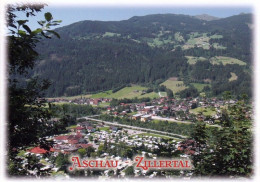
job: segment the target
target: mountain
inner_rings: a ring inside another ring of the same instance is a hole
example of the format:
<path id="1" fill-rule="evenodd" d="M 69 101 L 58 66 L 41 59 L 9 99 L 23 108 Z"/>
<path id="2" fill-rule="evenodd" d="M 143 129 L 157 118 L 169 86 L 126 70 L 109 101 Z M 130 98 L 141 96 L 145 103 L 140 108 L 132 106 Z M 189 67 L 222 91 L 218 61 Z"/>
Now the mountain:
<path id="1" fill-rule="evenodd" d="M 75 95 L 118 88 L 128 84 L 144 84 L 152 86 L 166 80 L 171 77 L 178 77 L 179 80 L 183 80 L 188 87 L 190 83 L 205 83 L 210 84 L 210 88 L 208 92 L 212 95 L 220 95 L 223 91 L 230 90 L 234 94 L 246 93 L 250 95 L 251 78 L 252 40 L 252 30 L 249 28 L 252 23 L 252 14 L 243 14 L 215 20 L 209 21 L 199 19 L 186 15 L 164 14 L 154 14 L 156 15 L 139 16 L 135 16 L 127 20 L 119 21 L 80 21 L 64 27 L 58 28 L 54 30 L 60 34 L 61 39 L 53 38 L 49 40 L 44 40 L 37 45 L 37 51 L 41 54 L 35 70 L 30 74 L 48 79 L 53 83 L 46 93 L 49 96 Z M 230 81 L 230 77 L 235 74 L 237 79 Z"/>
<path id="2" fill-rule="evenodd" d="M 220 18 L 208 15 L 209 14 L 203 14 L 194 16 L 196 18 L 202 20 L 209 21 L 216 20 L 220 19 Z"/>

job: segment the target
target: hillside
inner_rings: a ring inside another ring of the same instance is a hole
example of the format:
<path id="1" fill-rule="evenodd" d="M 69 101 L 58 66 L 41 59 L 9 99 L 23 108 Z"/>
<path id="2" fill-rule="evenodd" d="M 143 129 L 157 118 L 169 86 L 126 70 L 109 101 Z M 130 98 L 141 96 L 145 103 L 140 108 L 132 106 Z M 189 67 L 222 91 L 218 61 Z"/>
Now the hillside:
<path id="1" fill-rule="evenodd" d="M 153 92 L 149 93 L 145 93 L 144 91 L 148 89 L 145 87 L 134 85 L 133 86 L 125 87 L 121 89 L 114 93 L 112 91 L 108 91 L 101 93 L 94 94 L 89 97 L 94 98 L 108 98 L 123 99 L 125 98 L 132 99 L 136 97 L 137 98 L 142 98 L 146 97 L 153 98 L 158 98 L 159 96 L 158 94 Z"/>
<path id="2" fill-rule="evenodd" d="M 31 73 L 34 76 L 38 76 L 49 79 L 53 83 L 47 92 L 47 96 L 69 96 L 104 91 L 114 89 L 129 84 L 156 84 L 161 80 L 165 81 L 171 77 L 178 77 L 188 88 L 189 82 L 211 84 L 209 92 L 213 95 L 218 95 L 227 90 L 231 90 L 235 94 L 247 93 L 250 96 L 251 76 L 251 60 L 252 56 L 251 49 L 252 30 L 249 28 L 252 23 L 252 15 L 248 14 L 243 14 L 215 20 L 208 21 L 185 15 L 165 14 L 156 14 L 158 15 L 137 16 L 121 21 L 81 21 L 55 30 L 61 35 L 60 41 L 55 38 L 39 43 L 37 49 L 41 54 L 37 65 L 35 71 Z M 229 81 L 231 72 L 237 75 L 237 80 Z"/>
<path id="3" fill-rule="evenodd" d="M 220 18 L 208 15 L 209 14 L 203 14 L 194 16 L 196 18 L 202 20 L 209 21 L 216 20 L 220 19 Z"/>
<path id="4" fill-rule="evenodd" d="M 68 97 L 56 97 L 58 98 L 62 98 L 70 100 L 81 98 L 110 98 L 119 99 L 123 99 L 128 98 L 126 99 L 143 98 L 152 98 L 150 99 L 156 98 L 160 98 L 159 93 L 152 92 L 148 93 L 146 93 L 147 87 L 140 86 L 136 85 L 130 85 L 132 86 L 127 86 L 123 88 L 118 90 L 119 91 L 114 92 L 111 90 L 100 92 L 93 94 L 84 95 L 80 95 Z M 53 99 L 55 98 L 51 98 L 49 99 Z"/>

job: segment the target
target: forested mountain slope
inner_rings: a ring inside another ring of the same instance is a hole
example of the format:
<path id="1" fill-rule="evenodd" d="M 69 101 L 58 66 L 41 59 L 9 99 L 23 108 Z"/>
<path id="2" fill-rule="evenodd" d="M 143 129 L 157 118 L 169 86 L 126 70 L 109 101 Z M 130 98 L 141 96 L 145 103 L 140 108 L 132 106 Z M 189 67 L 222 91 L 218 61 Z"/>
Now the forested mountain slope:
<path id="1" fill-rule="evenodd" d="M 165 80 L 171 77 L 178 77 L 179 80 L 183 80 L 185 84 L 194 83 L 207 83 L 211 85 L 209 92 L 213 95 L 219 95 L 224 91 L 229 90 L 236 94 L 246 93 L 250 95 L 251 80 L 252 38 L 252 14 L 243 14 L 225 18 L 209 21 L 198 19 L 194 17 L 185 15 L 165 14 L 157 14 L 138 17 L 136 16 L 124 21 L 81 21 L 55 30 L 62 36 L 59 40 L 55 38 L 39 43 L 37 49 L 41 54 L 38 64 L 32 75 L 50 79 L 53 83 L 47 92 L 48 96 L 76 95 L 91 92 L 113 89 L 130 83 L 139 84 L 153 84 L 161 80 Z M 230 81 L 230 77 L 235 74 L 237 78 Z"/>

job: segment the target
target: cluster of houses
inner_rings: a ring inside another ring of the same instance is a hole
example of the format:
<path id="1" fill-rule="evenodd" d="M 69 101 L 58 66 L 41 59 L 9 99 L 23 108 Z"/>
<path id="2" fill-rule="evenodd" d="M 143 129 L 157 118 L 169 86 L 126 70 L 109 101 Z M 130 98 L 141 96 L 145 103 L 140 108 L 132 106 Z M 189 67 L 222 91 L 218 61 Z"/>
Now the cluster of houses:
<path id="1" fill-rule="evenodd" d="M 82 122 L 77 125 L 77 127 L 69 129 L 72 131 L 72 132 L 84 134 L 85 133 L 92 133 L 96 131 L 96 128 L 101 127 L 103 126 L 97 125 L 95 128 L 92 123 L 85 121 L 86 122 Z"/>
<path id="2" fill-rule="evenodd" d="M 146 136 L 141 137 L 140 135 L 135 135 L 132 137 L 131 137 L 127 134 L 126 130 L 118 130 L 110 133 L 111 132 L 104 131 L 96 132 L 94 136 L 98 141 L 102 143 L 106 141 L 112 144 L 111 147 L 111 148 L 116 147 L 112 145 L 115 144 L 119 143 L 117 142 L 122 142 L 130 146 L 132 146 L 141 147 L 142 145 L 150 150 L 155 151 L 153 150 L 159 149 L 159 144 L 162 145 L 166 145 L 166 143 L 162 142 L 160 137 Z"/>
<path id="3" fill-rule="evenodd" d="M 71 99 L 61 98 L 50 98 L 49 97 L 48 102 L 65 103 L 81 104 L 88 105 L 93 105 L 97 106 L 101 103 L 107 103 L 111 102 L 112 99 L 108 98 L 78 98 L 70 100 Z"/>
<path id="4" fill-rule="evenodd" d="M 68 154 L 69 153 L 75 152 L 79 149 L 81 148 L 85 148 L 92 147 L 92 144 L 88 143 L 88 141 L 80 134 L 74 134 L 72 135 L 64 135 L 53 137 L 53 141 L 56 143 L 53 147 L 48 150 L 40 147 L 35 147 L 29 150 L 28 151 L 28 152 L 36 154 L 45 154 L 51 152 L 59 152 Z"/>
<path id="5" fill-rule="evenodd" d="M 221 108 L 227 104 L 232 104 L 236 103 L 236 100 L 232 100 L 226 101 L 216 98 L 194 98 L 174 99 L 170 99 L 167 97 L 161 97 L 151 100 L 150 102 L 136 103 L 121 103 L 117 106 L 109 106 L 105 107 L 107 113 L 116 116 L 127 116 L 131 117 L 131 119 L 135 120 L 139 120 L 145 122 L 152 120 L 154 116 L 160 116 L 165 117 L 176 120 L 183 121 L 189 121 L 187 120 L 193 121 L 194 119 L 205 122 L 209 124 L 214 124 L 215 120 L 219 119 L 221 115 Z M 77 104 L 81 104 L 94 105 L 98 106 L 101 103 L 109 103 L 113 99 L 105 98 L 95 98 L 97 99 L 89 98 L 79 98 L 71 100 L 66 99 L 62 98 L 56 99 L 49 99 L 49 102 L 67 102 Z M 190 110 L 197 107 L 204 108 L 214 108 L 216 114 L 209 117 L 207 117 L 203 114 L 199 113 L 195 114 Z M 248 113 L 248 117 L 250 117 L 251 113 Z M 136 113 L 133 115 L 129 113 Z"/>
<path id="6" fill-rule="evenodd" d="M 80 149 L 86 149 L 89 147 L 93 147 L 97 151 L 99 146 L 105 142 L 110 142 L 110 148 L 114 148 L 120 142 L 122 142 L 129 146 L 139 147 L 139 154 L 155 159 L 161 156 L 157 156 L 158 150 L 160 150 L 160 146 L 170 148 L 171 152 L 180 151 L 184 154 L 179 157 L 188 157 L 192 155 L 196 155 L 198 151 L 196 151 L 196 144 L 193 140 L 189 139 L 182 141 L 171 140 L 170 142 L 164 142 L 161 137 L 151 136 L 147 135 L 140 131 L 130 131 L 130 129 L 124 129 L 113 126 L 105 127 L 100 124 L 94 124 L 88 121 L 78 123 L 76 127 L 71 127 L 69 133 L 61 135 L 48 137 L 48 138 L 56 143 L 52 148 L 45 149 L 38 146 L 27 151 L 27 153 L 35 153 L 38 157 L 48 153 L 52 153 L 55 155 L 62 153 L 68 154 L 76 152 Z M 225 101 L 215 98 L 197 98 L 175 99 L 170 99 L 166 97 L 162 97 L 160 98 L 154 99 L 148 103 L 121 103 L 117 106 L 109 106 L 105 109 L 109 114 L 116 115 L 126 115 L 131 117 L 131 119 L 146 122 L 152 119 L 153 116 L 172 116 L 177 120 L 189 120 L 191 115 L 190 110 L 197 107 L 206 108 L 211 107 L 215 108 L 217 114 L 212 117 L 218 120 L 221 107 L 225 106 L 227 104 L 233 104 L 237 102 L 234 100 Z M 78 104 L 98 105 L 105 102 L 111 102 L 111 99 L 101 98 L 96 99 L 86 98 L 81 98 L 72 100 L 60 99 L 51 99 L 50 102 L 66 102 Z M 111 156 L 107 153 L 103 153 L 98 159 L 116 159 L 120 161 L 117 169 L 122 177 L 124 174 L 124 169 L 132 165 L 134 162 L 127 158 L 122 158 L 119 156 Z M 196 119 L 213 124 L 202 114 L 197 114 Z M 135 176 L 143 174 L 145 175 L 145 171 L 136 170 L 134 170 Z M 109 170 L 104 170 L 103 175 L 108 176 Z M 55 168 L 55 164 L 50 164 L 49 168 Z M 157 173 L 155 172 L 149 176 L 151 177 L 155 177 Z M 178 115 L 178 113 L 182 113 L 182 115 Z M 176 113 L 173 116 L 172 113 Z"/>
<path id="7" fill-rule="evenodd" d="M 145 122 L 151 120 L 153 116 L 163 116 L 172 117 L 172 119 L 184 121 L 182 120 L 190 120 L 194 119 L 194 114 L 190 110 L 197 107 L 206 108 L 215 108 L 216 114 L 212 116 L 213 120 L 208 120 L 205 116 L 201 114 L 197 114 L 196 117 L 197 120 L 201 120 L 213 124 L 215 119 L 219 119 L 221 107 L 225 105 L 228 102 L 214 98 L 205 98 L 201 99 L 197 98 L 175 99 L 169 99 L 166 97 L 160 97 L 162 98 L 154 99 L 149 103 L 122 103 L 118 106 L 112 107 L 111 106 L 107 107 L 107 113 L 117 116 L 127 115 L 127 113 L 135 112 L 136 114 L 132 115 L 130 119 L 139 120 Z M 237 101 L 232 100 L 228 103 L 234 103 Z M 120 112 L 118 111 L 119 107 L 123 108 Z"/>
<path id="8" fill-rule="evenodd" d="M 180 141 L 172 140 L 168 142 L 164 142 L 161 137 L 147 135 L 141 131 L 137 131 L 128 129 L 121 129 L 117 127 L 112 126 L 110 127 L 97 124 L 93 125 L 91 122 L 86 121 L 78 123 L 76 127 L 72 127 L 68 133 L 64 135 L 53 136 L 49 138 L 55 142 L 54 146 L 48 150 L 40 147 L 36 147 L 27 151 L 27 153 L 33 153 L 42 159 L 47 161 L 48 165 L 42 165 L 42 168 L 47 168 L 55 171 L 59 170 L 55 165 L 50 163 L 48 157 L 44 159 L 42 154 L 51 153 L 56 156 L 60 153 L 70 154 L 78 151 L 78 149 L 92 147 L 97 151 L 100 144 L 104 144 L 105 141 L 110 143 L 110 148 L 114 148 L 117 143 L 122 142 L 129 146 L 134 146 L 140 148 L 139 154 L 145 157 L 149 157 L 155 159 L 160 156 L 157 156 L 157 150 L 160 150 L 160 146 L 169 147 L 173 152 L 177 150 L 183 151 L 183 153 L 187 154 L 184 158 L 194 154 L 186 152 L 187 151 L 183 149 L 186 144 Z M 96 160 L 115 159 L 119 161 L 117 169 L 115 169 L 120 176 L 124 177 L 125 175 L 124 170 L 128 167 L 134 164 L 132 160 L 128 158 L 123 158 L 119 156 L 111 156 L 107 153 L 102 153 Z M 134 169 L 135 176 L 146 175 L 147 171 L 143 171 L 138 169 Z M 109 177 L 110 170 L 105 170 L 101 173 L 103 177 Z M 156 176 L 156 173 L 151 173 L 148 177 L 152 178 Z M 92 136 L 92 139 L 90 140 L 89 136 Z M 101 127 L 104 129 L 99 130 Z M 105 131 L 104 128 L 107 128 Z"/>
<path id="9" fill-rule="evenodd" d="M 34 149 L 29 150 L 29 152 L 37 154 L 44 154 L 49 152 L 53 152 L 70 153 L 74 152 L 81 148 L 86 148 L 94 146 L 90 142 L 89 144 L 88 136 L 90 136 L 85 133 L 92 133 L 96 131 L 96 129 L 91 123 L 87 122 L 82 122 L 77 125 L 77 126 L 70 129 L 71 133 L 72 134 L 54 136 L 47 138 L 50 140 L 54 141 L 55 145 L 50 150 L 46 150 L 42 148 L 38 147 L 32 148 Z"/>
<path id="10" fill-rule="evenodd" d="M 81 148 L 85 148 L 92 147 L 92 144 L 88 143 L 88 142 L 84 137 L 82 134 L 76 133 L 78 134 L 70 135 L 65 135 L 54 137 L 55 144 L 53 148 L 54 148 L 55 151 L 65 153 L 70 153 L 75 152 L 79 149 Z"/>
<path id="11" fill-rule="evenodd" d="M 196 114 L 196 120 L 203 121 L 210 124 L 214 124 L 214 121 L 220 118 L 221 108 L 227 104 L 232 104 L 236 103 L 236 100 L 225 101 L 218 98 L 190 98 L 192 97 L 181 99 L 171 99 L 167 97 L 162 97 L 151 100 L 150 102 L 136 103 L 121 103 L 117 106 L 109 106 L 105 107 L 107 113 L 117 116 L 130 116 L 131 119 L 138 120 L 145 122 L 151 120 L 153 116 L 159 116 L 170 117 L 173 119 L 181 121 L 190 120 L 194 120 L 194 113 L 189 111 L 197 107 L 204 108 L 214 108 L 216 114 L 209 118 L 202 114 Z M 112 99 L 110 98 L 78 98 L 71 100 L 63 98 L 56 98 L 52 99 L 48 99 L 49 102 L 65 102 L 77 104 L 93 105 L 97 106 L 101 103 L 110 103 Z M 250 117 L 251 113 L 248 113 L 248 117 Z M 137 113 L 132 115 L 128 113 Z"/>

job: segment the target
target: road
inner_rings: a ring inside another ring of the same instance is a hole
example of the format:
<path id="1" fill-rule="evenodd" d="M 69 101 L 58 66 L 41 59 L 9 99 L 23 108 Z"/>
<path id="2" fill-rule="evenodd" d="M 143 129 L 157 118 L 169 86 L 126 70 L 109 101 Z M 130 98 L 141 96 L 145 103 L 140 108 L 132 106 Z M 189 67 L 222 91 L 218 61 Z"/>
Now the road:
<path id="1" fill-rule="evenodd" d="M 156 130 L 145 128 L 144 128 L 133 126 L 121 124 L 115 122 L 105 121 L 97 119 L 91 118 L 94 116 L 89 116 L 91 117 L 81 117 L 87 120 L 94 121 L 106 124 L 107 125 L 117 126 L 119 127 L 128 128 L 141 131 L 150 132 L 160 134 L 176 137 L 177 137 L 184 139 L 188 137 L 186 136 L 177 134 L 166 132 Z"/>

